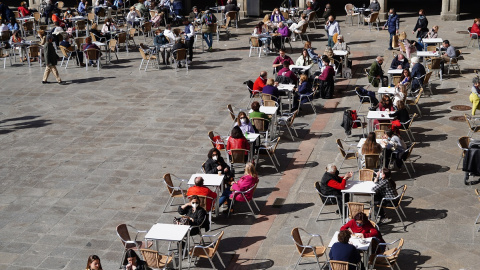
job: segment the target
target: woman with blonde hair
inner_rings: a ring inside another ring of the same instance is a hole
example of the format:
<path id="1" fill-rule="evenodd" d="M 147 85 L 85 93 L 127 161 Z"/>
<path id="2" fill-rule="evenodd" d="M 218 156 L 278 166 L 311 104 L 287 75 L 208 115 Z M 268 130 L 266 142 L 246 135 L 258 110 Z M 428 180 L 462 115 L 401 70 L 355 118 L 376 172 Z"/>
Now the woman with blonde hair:
<path id="1" fill-rule="evenodd" d="M 139 25 L 139 22 L 135 20 L 138 16 L 135 6 L 131 6 L 130 9 L 129 13 L 127 15 L 127 23 L 131 25 L 129 26 L 135 27 Z"/>
<path id="2" fill-rule="evenodd" d="M 234 199 L 236 201 L 245 202 L 245 199 L 250 200 L 253 198 L 253 189 L 247 193 L 245 193 L 245 198 L 242 194 L 238 193 L 235 194 L 235 198 L 233 196 L 233 191 L 244 191 L 248 190 L 258 183 L 259 179 L 254 165 L 250 162 L 245 165 L 245 174 L 238 181 L 234 181 L 229 189 L 225 189 L 225 190 L 219 200 L 219 204 L 222 205 L 226 200 L 229 207 L 231 203 L 231 199 Z"/>

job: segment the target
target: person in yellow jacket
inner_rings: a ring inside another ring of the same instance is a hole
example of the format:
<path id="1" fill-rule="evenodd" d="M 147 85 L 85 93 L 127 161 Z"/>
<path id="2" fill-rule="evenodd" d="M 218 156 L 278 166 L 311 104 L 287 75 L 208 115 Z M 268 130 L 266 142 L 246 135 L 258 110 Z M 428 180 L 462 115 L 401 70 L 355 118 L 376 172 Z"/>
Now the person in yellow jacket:
<path id="1" fill-rule="evenodd" d="M 476 109 L 478 108 L 480 101 L 480 79 L 478 78 L 474 78 L 472 82 L 473 84 L 472 89 L 472 93 L 471 93 L 469 98 L 471 103 L 472 103 L 472 115 L 475 115 Z"/>

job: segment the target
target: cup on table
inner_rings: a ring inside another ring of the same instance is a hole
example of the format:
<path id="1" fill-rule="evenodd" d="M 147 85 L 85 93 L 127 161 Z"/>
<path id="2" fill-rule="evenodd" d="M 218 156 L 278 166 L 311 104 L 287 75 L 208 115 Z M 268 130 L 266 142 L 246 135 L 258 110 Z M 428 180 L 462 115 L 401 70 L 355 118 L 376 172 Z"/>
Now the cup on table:
<path id="1" fill-rule="evenodd" d="M 222 171 L 218 171 L 218 175 L 221 176 L 222 175 Z"/>

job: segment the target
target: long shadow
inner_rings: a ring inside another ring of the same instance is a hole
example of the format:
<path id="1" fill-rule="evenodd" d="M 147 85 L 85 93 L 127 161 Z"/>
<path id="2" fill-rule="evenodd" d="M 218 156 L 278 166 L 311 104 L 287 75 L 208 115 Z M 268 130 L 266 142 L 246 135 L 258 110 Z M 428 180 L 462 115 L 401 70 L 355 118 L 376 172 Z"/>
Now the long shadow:
<path id="1" fill-rule="evenodd" d="M 444 219 L 448 216 L 448 209 L 440 209 L 442 210 L 434 209 L 425 209 L 408 207 L 409 201 L 403 200 L 402 203 L 402 207 L 405 213 L 408 218 L 406 220 L 399 209 L 400 216 L 401 214 L 405 225 L 405 229 L 408 229 L 408 227 L 420 221 L 432 221 Z M 401 222 L 394 210 L 390 210 L 392 211 L 387 212 L 387 215 L 392 218 L 392 222 L 381 224 L 381 230 L 384 235 L 391 233 L 400 233 L 409 232 L 404 230 Z M 407 199 L 410 197 L 403 197 Z"/>
<path id="2" fill-rule="evenodd" d="M 262 236 L 246 237 L 240 236 L 242 237 L 233 237 L 223 238 L 221 247 L 222 245 L 221 251 L 224 252 L 237 251 L 241 243 L 244 242 L 249 246 L 256 243 L 256 242 L 261 241 L 266 239 L 266 236 Z"/>
<path id="3" fill-rule="evenodd" d="M 353 41 L 348 43 L 349 45 L 358 44 L 372 43 L 376 41 L 374 40 L 367 40 L 363 41 Z"/>
<path id="4" fill-rule="evenodd" d="M 435 94 L 438 94 L 444 95 L 449 94 L 456 94 L 459 92 L 455 89 L 457 88 L 445 88 L 439 89 L 435 88 L 433 91 L 435 96 Z"/>
<path id="5" fill-rule="evenodd" d="M 423 255 L 419 251 L 410 249 L 402 249 L 401 251 L 401 255 L 402 259 L 400 264 L 398 265 L 402 267 L 400 268 L 409 269 L 427 269 L 444 270 L 448 270 L 447 268 L 438 266 L 426 267 L 422 267 L 418 265 L 424 265 L 427 261 L 431 259 L 431 256 L 427 256 Z"/>
<path id="6" fill-rule="evenodd" d="M 444 105 L 452 102 L 448 101 L 438 101 L 436 102 L 423 102 L 421 103 L 421 107 L 434 107 Z"/>
<path id="7" fill-rule="evenodd" d="M 447 167 L 436 164 L 428 163 L 417 163 L 413 161 L 417 160 L 420 156 L 412 154 L 410 158 L 415 169 L 414 173 L 408 161 L 406 164 L 412 176 L 412 178 L 417 178 L 426 175 L 435 174 L 441 171 L 443 171 L 447 170 Z M 403 167 L 395 170 L 395 176 L 391 178 L 393 178 L 398 181 L 403 180 L 410 180 L 410 178 L 405 168 Z"/>
<path id="8" fill-rule="evenodd" d="M 274 266 L 274 261 L 269 259 L 248 259 L 244 258 L 244 259 L 239 260 L 235 263 L 238 265 L 240 265 L 240 268 L 251 269 L 266 269 L 270 268 Z"/>
<path id="9" fill-rule="evenodd" d="M 236 57 L 237 58 L 228 58 L 218 59 L 214 59 L 208 60 L 209 63 L 214 62 L 224 62 L 239 61 L 243 59 L 244 58 L 240 58 Z"/>
<path id="10" fill-rule="evenodd" d="M 106 79 L 110 79 L 115 78 L 117 77 L 90 77 L 88 78 L 80 79 L 76 79 L 69 81 L 72 83 L 82 84 L 83 83 L 87 83 L 99 81 Z"/>
<path id="11" fill-rule="evenodd" d="M 13 132 L 17 130 L 34 128 L 38 128 L 50 125 L 53 124 L 48 120 L 35 120 L 31 121 L 28 121 L 17 123 L 6 125 L 0 126 L 0 134 L 7 134 Z M 20 118 L 11 118 L 13 119 L 9 119 L 3 120 L 3 122 L 10 121 L 21 121 L 19 120 L 11 120 L 14 119 L 22 119 Z M 26 119 L 33 119 L 39 117 L 37 116 L 27 116 Z"/>
<path id="12" fill-rule="evenodd" d="M 3 123 L 11 121 L 15 121 L 30 120 L 40 117 L 41 116 L 24 116 L 22 117 L 13 118 L 5 119 L 0 121 L 0 124 Z"/>

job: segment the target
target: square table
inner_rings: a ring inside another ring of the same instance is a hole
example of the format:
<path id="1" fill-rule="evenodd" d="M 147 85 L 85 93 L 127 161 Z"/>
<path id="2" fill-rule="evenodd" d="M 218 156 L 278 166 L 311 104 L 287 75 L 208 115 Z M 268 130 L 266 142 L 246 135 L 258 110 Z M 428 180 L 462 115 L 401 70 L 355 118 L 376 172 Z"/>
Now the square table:
<path id="1" fill-rule="evenodd" d="M 169 224 L 157 223 L 152 226 L 145 236 L 145 240 L 155 240 L 155 245 L 158 252 L 157 241 L 177 242 L 178 252 L 179 265 L 179 269 L 182 269 L 182 255 L 183 255 L 181 243 L 187 234 L 190 227 L 189 225 L 183 225 Z M 189 249 L 188 242 L 187 240 L 187 249 Z M 173 261 L 175 265 L 175 260 L 173 260 Z"/>
<path id="2" fill-rule="evenodd" d="M 393 76 L 396 75 L 401 75 L 403 73 L 403 69 L 389 69 L 387 72 L 389 80 L 389 85 L 391 85 L 393 81 Z"/>
<path id="3" fill-rule="evenodd" d="M 394 87 L 380 87 L 377 92 L 378 98 L 380 100 L 383 94 L 384 95 L 394 95 L 396 91 L 396 88 Z"/>
<path id="4" fill-rule="evenodd" d="M 249 141 L 250 145 L 250 149 L 248 157 L 248 160 L 251 161 L 253 160 L 253 151 L 255 144 L 255 143 L 260 135 L 259 133 L 247 133 L 243 135 L 245 136 L 245 138 Z M 227 142 L 230 136 L 225 136 L 227 137 L 222 137 L 223 141 Z M 226 143 L 225 143 L 225 149 L 228 156 L 228 152 L 226 149 Z"/>
<path id="5" fill-rule="evenodd" d="M 365 266 L 365 269 L 368 269 L 368 263 L 371 252 L 370 247 L 372 239 L 371 237 L 369 238 L 361 238 L 353 237 L 353 234 L 349 241 L 350 244 L 354 245 L 357 250 L 361 252 L 367 252 L 365 256 L 363 256 L 363 262 Z M 331 249 L 333 245 L 334 244 L 338 242 L 338 237 L 339 231 L 336 231 L 327 247 Z"/>
<path id="6" fill-rule="evenodd" d="M 373 124 L 374 120 L 393 120 L 394 118 L 389 116 L 390 113 L 394 113 L 393 111 L 386 113 L 388 112 L 382 111 L 369 111 L 367 115 L 368 123 L 368 132 L 370 132 L 374 131 L 374 127 Z"/>
<path id="7" fill-rule="evenodd" d="M 346 218 L 346 211 L 345 194 L 354 195 L 352 194 L 357 194 L 370 195 L 371 197 L 371 209 L 373 209 L 374 201 L 374 196 L 375 192 L 371 189 L 376 185 L 373 181 L 363 181 L 348 180 L 346 183 L 345 189 L 341 190 L 342 194 L 343 207 L 342 224 L 345 224 Z M 371 216 L 373 211 L 369 211 Z"/>
<path id="8" fill-rule="evenodd" d="M 204 186 L 208 186 L 215 187 L 215 191 L 217 194 L 217 198 L 215 204 L 215 217 L 218 217 L 219 211 L 219 198 L 222 194 L 223 192 L 223 180 L 224 176 L 222 173 L 221 175 L 215 174 L 193 174 L 190 178 L 187 185 L 191 186 L 196 185 L 194 181 L 196 177 L 202 177 L 204 180 Z"/>
<path id="9" fill-rule="evenodd" d="M 279 84 L 277 87 L 278 90 L 281 91 L 285 92 L 287 95 L 289 103 L 288 102 L 289 107 L 289 111 L 291 111 L 292 107 L 293 97 L 293 91 L 295 87 L 295 84 Z"/>
<path id="10" fill-rule="evenodd" d="M 432 52 L 434 51 L 418 51 L 417 54 L 418 57 L 439 57 L 440 55 L 438 51 Z"/>

